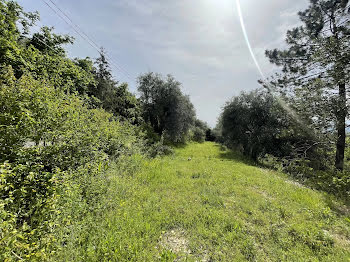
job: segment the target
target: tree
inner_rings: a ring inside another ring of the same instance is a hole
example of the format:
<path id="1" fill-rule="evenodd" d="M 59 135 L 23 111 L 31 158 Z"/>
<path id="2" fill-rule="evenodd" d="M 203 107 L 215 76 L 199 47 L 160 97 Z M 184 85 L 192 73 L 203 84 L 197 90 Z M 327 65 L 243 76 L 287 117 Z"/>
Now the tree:
<path id="1" fill-rule="evenodd" d="M 336 130 L 336 146 L 335 167 L 339 170 L 343 170 L 346 133 L 346 121 L 348 113 L 346 92 L 349 85 L 350 55 L 349 0 L 310 0 L 310 6 L 304 11 L 299 13 L 300 20 L 304 24 L 287 32 L 286 42 L 288 47 L 284 50 L 267 50 L 266 54 L 272 63 L 282 67 L 282 73 L 275 76 L 271 83 L 284 97 L 289 98 L 296 104 L 295 109 L 302 115 L 310 120 L 314 129 L 321 135 Z M 314 108 L 314 111 L 304 110 L 306 108 Z"/>
<path id="2" fill-rule="evenodd" d="M 23 11 L 22 7 L 13 1 L 8 1 L 0 0 L 0 65 L 2 66 L 11 65 L 14 70 L 15 75 L 18 77 L 23 74 L 23 69 L 26 65 L 25 61 L 22 55 L 23 50 L 23 46 L 18 45 L 22 37 L 27 36 L 29 27 L 33 25 L 37 21 L 39 17 L 37 13 L 27 13 Z"/>
<path id="3" fill-rule="evenodd" d="M 66 57 L 66 53 L 63 48 L 63 45 L 72 43 L 73 39 L 68 36 L 57 35 L 52 32 L 53 28 L 43 27 L 40 32 L 30 35 L 29 30 L 39 18 L 38 13 L 26 13 L 15 1 L 6 1 L 0 0 L 0 19 L 3 23 L 0 23 L 0 66 L 4 68 L 10 65 L 14 72 L 15 77 L 19 78 L 29 71 L 34 78 L 43 81 L 49 79 L 52 84 L 57 88 L 71 92 L 78 92 L 82 94 L 86 91 L 88 85 L 94 81 L 92 74 L 83 70 L 82 68 L 78 66 L 70 59 Z"/>
<path id="4" fill-rule="evenodd" d="M 270 94 L 263 90 L 256 90 L 249 93 L 242 93 L 228 102 L 224 107 L 216 129 L 220 130 L 221 142 L 232 148 L 240 148 L 245 156 L 251 157 L 253 160 L 257 160 L 259 156 L 263 156 L 268 153 L 277 156 L 285 156 L 291 152 L 290 137 L 286 140 L 286 130 L 289 126 L 290 120 L 287 114 L 281 108 L 276 99 Z"/>
<path id="5" fill-rule="evenodd" d="M 65 56 L 66 52 L 64 48 L 63 49 L 63 45 L 69 44 L 73 44 L 74 40 L 74 38 L 70 36 L 66 35 L 58 35 L 54 33 L 53 32 L 53 27 L 50 28 L 45 26 L 41 28 L 41 32 L 35 33 L 30 38 L 24 39 L 22 37 L 22 41 L 26 44 L 26 47 L 29 47 L 31 45 L 43 53 L 48 53 L 52 55 L 56 55 Z"/>
<path id="6" fill-rule="evenodd" d="M 156 133 L 160 135 L 165 135 L 166 138 L 172 142 L 183 142 L 195 120 L 195 113 L 193 105 L 190 101 L 189 97 L 185 95 L 181 92 L 181 84 L 170 75 L 168 75 L 166 79 L 162 79 L 161 75 L 153 73 L 148 73 L 140 76 L 138 79 L 138 90 L 140 93 L 140 99 L 142 106 L 144 118 L 153 128 Z"/>
<path id="7" fill-rule="evenodd" d="M 208 141 L 214 142 L 216 139 L 216 138 L 215 134 L 211 128 L 209 128 L 206 130 L 205 137 L 206 135 L 205 140 Z"/>
<path id="8" fill-rule="evenodd" d="M 130 92 L 129 92 L 127 83 L 120 84 L 116 81 L 113 78 L 108 60 L 107 60 L 105 51 L 102 47 L 99 58 L 97 58 L 95 63 L 97 67 L 94 72 L 95 78 L 97 85 L 91 85 L 89 94 L 99 99 L 103 108 L 108 111 L 112 113 L 117 117 L 123 120 L 127 120 L 132 123 L 136 124 L 141 122 L 141 114 L 139 102 L 135 96 Z"/>
<path id="9" fill-rule="evenodd" d="M 193 130 L 192 129 L 193 134 L 192 139 L 197 142 L 201 143 L 205 141 L 207 137 L 207 133 L 209 129 L 210 132 L 210 129 L 207 123 L 202 121 L 198 119 L 196 119 L 194 123 Z"/>

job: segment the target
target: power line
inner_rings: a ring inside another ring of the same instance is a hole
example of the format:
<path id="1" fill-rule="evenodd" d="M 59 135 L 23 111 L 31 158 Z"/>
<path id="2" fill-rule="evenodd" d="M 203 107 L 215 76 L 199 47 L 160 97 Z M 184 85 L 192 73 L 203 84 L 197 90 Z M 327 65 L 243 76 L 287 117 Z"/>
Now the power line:
<path id="1" fill-rule="evenodd" d="M 35 38 L 40 42 L 50 49 L 55 53 L 58 54 L 58 51 L 53 48 L 50 46 L 44 41 L 35 35 L 35 32 L 33 35 L 34 39 Z"/>
<path id="2" fill-rule="evenodd" d="M 35 31 L 32 35 L 32 37 L 36 39 L 48 48 L 52 50 L 54 53 L 58 54 L 58 51 L 53 48 L 54 47 L 49 46 L 46 42 L 41 39 L 36 35 L 34 34 L 39 33 L 39 31 Z M 23 58 L 22 61 L 25 65 L 25 66 L 31 70 L 32 69 L 31 65 L 28 64 L 27 61 L 26 62 Z"/>
<path id="3" fill-rule="evenodd" d="M 50 2 L 51 3 L 64 15 L 76 29 L 86 37 L 88 41 L 92 43 L 95 47 L 95 49 L 98 49 L 98 51 L 101 55 L 101 51 L 99 49 L 99 45 L 86 33 L 82 30 L 80 26 L 73 22 L 73 21 L 56 3 L 51 0 L 49 0 Z M 114 62 L 112 58 L 108 54 L 104 54 L 110 61 L 111 64 L 119 70 L 121 70 L 127 77 L 131 79 L 132 78 L 128 72 L 121 67 L 118 63 Z"/>
<path id="4" fill-rule="evenodd" d="M 81 29 L 79 25 L 75 24 L 69 16 L 61 9 L 59 7 L 56 3 L 51 0 L 49 0 L 67 19 L 79 30 L 80 30 L 80 31 L 89 41 L 95 45 L 95 47 L 99 48 L 99 45 L 91 38 Z"/>
<path id="5" fill-rule="evenodd" d="M 90 43 L 88 39 L 87 39 L 77 30 L 69 23 L 66 20 L 63 16 L 59 13 L 51 6 L 44 0 L 42 0 L 50 9 L 56 13 L 56 15 L 58 15 L 68 26 L 72 27 L 75 32 L 81 37 L 89 43 L 92 47 L 96 49 L 96 47 Z"/>
<path id="6" fill-rule="evenodd" d="M 101 54 L 101 52 L 98 45 L 85 33 L 81 30 L 79 26 L 75 24 L 69 16 L 63 11 L 53 2 L 50 0 L 49 1 L 54 4 L 59 11 L 71 22 L 71 24 L 67 22 L 68 21 L 51 6 L 44 0 L 41 0 L 52 10 L 67 24 L 71 27 L 72 27 L 75 32 L 86 41 L 88 42 L 90 46 L 97 50 L 98 53 Z M 131 80 L 132 80 L 132 78 L 128 72 L 121 67 L 121 66 L 114 62 L 112 58 L 107 54 L 104 55 L 110 60 L 111 65 L 115 67 L 117 70 L 121 72 Z"/>
<path id="7" fill-rule="evenodd" d="M 39 29 L 33 30 L 32 35 L 32 37 L 36 39 L 44 45 L 55 53 L 58 54 L 58 50 L 55 50 L 52 46 L 48 45 L 45 41 L 38 37 L 36 34 L 39 34 L 40 36 L 40 30 L 45 26 L 39 26 Z M 43 34 L 41 35 L 45 38 L 47 38 L 47 36 Z"/>
<path id="8" fill-rule="evenodd" d="M 99 47 L 94 40 L 90 37 L 76 24 L 73 21 L 62 9 L 58 7 L 58 5 L 53 2 L 54 1 L 49 0 L 57 9 L 57 10 L 50 5 L 46 0 L 41 0 L 69 26 L 84 40 L 101 55 L 101 52 Z M 109 56 L 108 54 L 104 54 L 107 58 L 112 66 L 113 66 L 119 71 L 132 81 L 134 80 L 128 72 L 124 69 Z M 61 13 L 57 12 L 58 9 Z M 63 16 L 61 14 L 62 12 Z"/>

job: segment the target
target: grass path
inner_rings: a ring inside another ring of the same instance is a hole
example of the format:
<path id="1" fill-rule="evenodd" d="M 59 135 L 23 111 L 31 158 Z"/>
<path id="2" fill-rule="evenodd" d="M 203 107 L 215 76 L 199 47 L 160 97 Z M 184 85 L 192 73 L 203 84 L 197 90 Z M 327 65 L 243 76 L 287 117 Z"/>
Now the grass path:
<path id="1" fill-rule="evenodd" d="M 192 144 L 184 148 L 176 149 L 176 155 L 150 161 L 142 161 L 141 166 L 134 175 L 115 175 L 119 167 L 115 167 L 110 172 L 112 180 L 105 211 L 99 216 L 92 217 L 91 227 L 79 233 L 80 246 L 73 246 L 64 259 L 80 261 L 333 261 L 350 261 L 350 215 L 347 209 L 328 195 L 303 187 L 288 180 L 287 176 L 250 165 L 232 152 L 221 150 L 219 145 L 212 143 Z"/>

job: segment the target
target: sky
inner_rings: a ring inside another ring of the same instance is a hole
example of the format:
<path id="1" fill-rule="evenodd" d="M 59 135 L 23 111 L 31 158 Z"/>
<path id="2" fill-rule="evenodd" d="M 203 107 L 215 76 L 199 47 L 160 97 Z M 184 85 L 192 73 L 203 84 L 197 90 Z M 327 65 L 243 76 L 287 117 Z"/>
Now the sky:
<path id="1" fill-rule="evenodd" d="M 189 95 L 196 109 L 198 118 L 207 122 L 213 128 L 224 104 L 240 92 L 252 90 L 260 87 L 257 82 L 261 77 L 250 53 L 242 31 L 235 0 L 98 0 L 17 0 L 26 11 L 39 11 L 41 19 L 37 26 L 53 26 L 56 33 L 67 34 L 75 37 L 75 44 L 66 48 L 70 57 L 97 57 L 99 52 L 73 30 L 65 21 L 47 6 L 54 3 L 99 46 L 103 46 L 113 62 L 111 68 L 116 79 L 122 82 L 128 82 L 131 91 L 137 93 L 137 78 L 141 73 L 156 72 L 164 75 L 171 74 L 182 83 L 182 89 L 185 94 Z M 286 31 L 299 23 L 297 12 L 306 9 L 309 0 L 240 0 L 243 18 L 251 46 L 263 73 L 268 76 L 276 70 L 264 55 L 265 49 L 283 48 Z"/>

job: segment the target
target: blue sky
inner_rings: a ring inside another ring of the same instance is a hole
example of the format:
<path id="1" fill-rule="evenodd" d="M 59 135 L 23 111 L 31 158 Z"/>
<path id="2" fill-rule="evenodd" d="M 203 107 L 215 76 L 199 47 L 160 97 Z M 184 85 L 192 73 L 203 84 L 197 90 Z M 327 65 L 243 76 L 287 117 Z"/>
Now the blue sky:
<path id="1" fill-rule="evenodd" d="M 136 93 L 136 77 L 143 73 L 151 71 L 172 75 L 183 84 L 183 92 L 189 95 L 196 109 L 198 118 L 208 122 L 211 126 L 215 126 L 217 118 L 225 102 L 242 91 L 252 90 L 258 87 L 259 73 L 251 57 L 240 26 L 235 0 L 98 0 L 52 0 L 85 32 L 94 39 L 97 44 L 104 47 L 113 60 L 122 70 L 112 67 L 114 75 L 117 80 L 128 82 L 131 90 Z M 242 11 L 251 45 L 264 74 L 270 75 L 275 69 L 264 56 L 265 49 L 282 47 L 286 30 L 298 24 L 297 12 L 306 8 L 309 0 L 241 0 Z M 41 18 L 39 25 L 53 26 L 57 32 L 74 36 L 76 40 L 74 45 L 68 47 L 69 55 L 73 57 L 87 57 L 96 58 L 98 53 L 44 3 L 50 0 L 19 0 L 18 2 L 28 11 L 39 11 Z"/>

